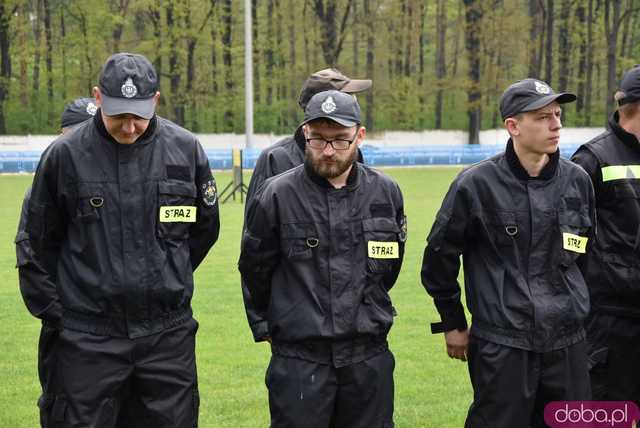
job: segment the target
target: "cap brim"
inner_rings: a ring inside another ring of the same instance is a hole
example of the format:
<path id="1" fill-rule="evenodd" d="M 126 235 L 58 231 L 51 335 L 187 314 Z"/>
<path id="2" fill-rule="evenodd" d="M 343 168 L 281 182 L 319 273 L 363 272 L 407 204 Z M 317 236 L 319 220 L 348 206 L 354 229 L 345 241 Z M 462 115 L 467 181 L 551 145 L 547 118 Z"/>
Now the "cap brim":
<path id="1" fill-rule="evenodd" d="M 317 115 L 306 119 L 299 125 L 301 126 L 318 119 L 324 118 L 335 122 L 345 127 L 349 128 L 358 125 L 358 122 L 351 120 L 323 114 L 324 115 Z"/>
<path id="2" fill-rule="evenodd" d="M 367 79 L 365 80 L 352 79 L 345 85 L 340 89 L 341 92 L 352 93 L 356 93 L 364 91 L 368 89 L 372 86 L 372 80 Z"/>
<path id="3" fill-rule="evenodd" d="M 536 110 L 544 107 L 555 101 L 562 104 L 573 102 L 577 100 L 576 95 L 569 93 L 557 93 L 539 99 L 533 102 L 522 109 L 522 112 L 527 112 Z"/>
<path id="4" fill-rule="evenodd" d="M 150 119 L 153 117 L 155 110 L 155 99 L 152 97 L 145 99 L 130 99 L 114 97 L 110 97 L 103 94 L 101 98 L 101 109 L 104 114 L 108 116 L 113 116 L 123 114 L 132 114 L 140 117 L 144 119 Z"/>

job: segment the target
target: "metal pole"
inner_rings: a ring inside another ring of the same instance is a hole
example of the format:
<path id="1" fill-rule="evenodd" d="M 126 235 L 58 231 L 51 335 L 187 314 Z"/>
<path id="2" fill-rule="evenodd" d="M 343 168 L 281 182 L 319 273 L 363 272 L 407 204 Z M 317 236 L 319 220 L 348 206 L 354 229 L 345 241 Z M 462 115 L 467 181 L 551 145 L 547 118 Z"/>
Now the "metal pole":
<path id="1" fill-rule="evenodd" d="M 246 139 L 245 148 L 253 148 L 253 75 L 252 52 L 252 0 L 245 0 L 245 86 L 245 135 Z"/>

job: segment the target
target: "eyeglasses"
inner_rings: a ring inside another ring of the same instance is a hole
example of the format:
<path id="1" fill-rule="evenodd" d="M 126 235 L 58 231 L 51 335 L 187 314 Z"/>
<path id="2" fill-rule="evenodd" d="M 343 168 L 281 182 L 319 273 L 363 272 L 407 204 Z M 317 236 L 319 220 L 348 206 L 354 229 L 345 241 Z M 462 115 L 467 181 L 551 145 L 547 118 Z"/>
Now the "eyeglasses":
<path id="1" fill-rule="evenodd" d="M 328 144 L 335 150 L 345 150 L 349 149 L 350 145 L 356 140 L 359 128 L 357 128 L 353 138 L 350 140 L 342 139 L 338 139 L 328 140 L 321 138 L 305 138 L 305 140 L 310 147 L 314 149 L 324 150 Z"/>

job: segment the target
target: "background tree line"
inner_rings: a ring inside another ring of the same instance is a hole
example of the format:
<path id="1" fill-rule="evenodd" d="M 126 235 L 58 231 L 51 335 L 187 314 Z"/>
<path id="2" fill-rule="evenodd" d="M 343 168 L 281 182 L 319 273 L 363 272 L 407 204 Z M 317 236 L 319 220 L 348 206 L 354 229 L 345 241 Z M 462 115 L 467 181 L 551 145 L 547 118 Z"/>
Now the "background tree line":
<path id="1" fill-rule="evenodd" d="M 568 90 L 578 93 L 579 101 L 565 108 L 565 124 L 576 126 L 601 126 L 613 106 L 612 97 L 622 72 L 640 61 L 640 0 L 252 0 L 254 46 L 255 132 L 289 133 L 302 117 L 296 102 L 302 82 L 310 72 L 333 65 L 352 77 L 374 79 L 373 90 L 360 96 L 369 129 L 470 129 L 470 142 L 476 142 L 479 129 L 499 127 L 498 97 L 509 83 L 530 76 L 548 81 L 557 91 Z M 144 53 L 155 65 L 161 77 L 161 114 L 197 132 L 244 132 L 243 0 L 0 0 L 0 133 L 55 133 L 63 105 L 78 96 L 89 96 L 104 60 L 115 51 Z"/>

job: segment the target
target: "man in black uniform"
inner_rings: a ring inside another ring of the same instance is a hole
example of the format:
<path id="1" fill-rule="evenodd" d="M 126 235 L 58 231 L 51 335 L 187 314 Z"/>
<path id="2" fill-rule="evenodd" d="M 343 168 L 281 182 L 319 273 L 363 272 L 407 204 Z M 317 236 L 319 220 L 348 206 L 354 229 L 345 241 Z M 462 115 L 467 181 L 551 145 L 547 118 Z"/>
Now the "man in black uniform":
<path id="1" fill-rule="evenodd" d="M 586 170 L 592 180 L 596 196 L 598 235 L 592 250 L 580 265 L 591 294 L 591 311 L 587 325 L 587 340 L 589 344 L 591 382 L 594 399 L 603 400 L 632 400 L 640 405 L 640 292 L 640 139 L 640 66 L 635 66 L 624 75 L 619 90 L 615 95 L 619 107 L 609 120 L 609 126 L 605 132 L 579 148 L 572 159 Z"/>
<path id="2" fill-rule="evenodd" d="M 516 428 L 545 427 L 543 413 L 546 403 L 555 400 L 586 400 L 590 397 L 583 323 L 589 309 L 589 297 L 585 282 L 575 260 L 585 252 L 594 232 L 594 194 L 589 178 L 581 168 L 559 157 L 558 145 L 561 126 L 561 104 L 574 101 L 576 96 L 565 93 L 554 93 L 546 83 L 533 79 L 525 79 L 510 86 L 501 96 L 500 109 L 505 126 L 510 135 L 505 152 L 470 167 L 461 172 L 451 185 L 429 235 L 422 268 L 422 283 L 433 299 L 442 321 L 432 326 L 433 333 L 444 332 L 449 357 L 467 361 L 475 397 L 467 416 L 466 427 Z M 469 334 L 457 280 L 461 254 L 463 258 L 467 307 L 472 315 L 472 326 Z"/>
<path id="3" fill-rule="evenodd" d="M 317 93 L 307 104 L 302 130 L 306 140 L 306 156 L 305 163 L 264 183 L 249 203 L 239 267 L 257 309 L 267 314 L 268 334 L 272 341 L 272 356 L 266 376 L 269 398 L 272 428 L 298 427 L 303 428 L 364 428 L 393 426 L 393 371 L 395 363 L 385 338 L 393 322 L 393 310 L 388 292 L 395 282 L 401 266 L 406 236 L 406 225 L 400 189 L 392 179 L 357 162 L 357 147 L 364 140 L 365 130 L 361 125 L 360 109 L 356 100 L 348 94 L 334 90 Z"/>
<path id="4" fill-rule="evenodd" d="M 34 260 L 28 236 L 25 232 L 31 187 L 29 187 L 24 196 L 18 230 L 15 241 L 20 290 L 25 304 L 32 315 L 42 320 L 42 326 L 38 346 L 38 371 L 42 392 L 37 404 L 41 410 L 40 415 L 40 422 L 42 427 L 56 426 L 49 419 L 48 409 L 55 399 L 56 377 L 55 379 L 56 359 L 55 352 L 62 309 L 56 293 L 54 284 L 45 270 Z M 92 117 L 96 111 L 95 101 L 91 98 L 78 98 L 66 106 L 61 117 L 61 130 L 63 134 L 67 132 L 77 125 Z"/>
<path id="5" fill-rule="evenodd" d="M 305 147 L 305 141 L 302 129 L 298 128 L 293 136 L 285 138 L 262 150 L 255 165 L 247 192 L 247 208 L 252 197 L 265 180 L 304 163 Z M 313 95 L 326 90 L 339 90 L 343 92 L 353 94 L 369 89 L 372 84 L 372 80 L 359 80 L 349 78 L 336 69 L 328 68 L 316 72 L 310 75 L 303 85 L 298 102 L 303 111 Z M 243 283 L 243 294 L 247 315 L 255 341 L 258 342 L 268 340 L 267 331 L 268 329 L 264 314 L 256 310 L 246 287 Z M 362 162 L 362 154 L 358 148 L 358 161 Z"/>
<path id="6" fill-rule="evenodd" d="M 61 302 L 61 326 L 56 353 L 60 388 L 48 410 L 55 421 L 64 426 L 113 427 L 123 404 L 123 391 L 130 389 L 143 426 L 180 428 L 196 426 L 199 404 L 195 358 L 195 333 L 198 325 L 193 318 L 190 303 L 193 292 L 193 273 L 217 239 L 220 226 L 215 184 L 203 148 L 191 133 L 154 114 L 159 95 L 157 74 L 148 60 L 140 55 L 120 53 L 110 57 L 102 68 L 99 85 L 93 89 L 99 111 L 94 117 L 58 139 L 44 152 L 34 178 L 26 228 L 36 262 L 42 266 L 55 286 L 51 299 Z"/>

